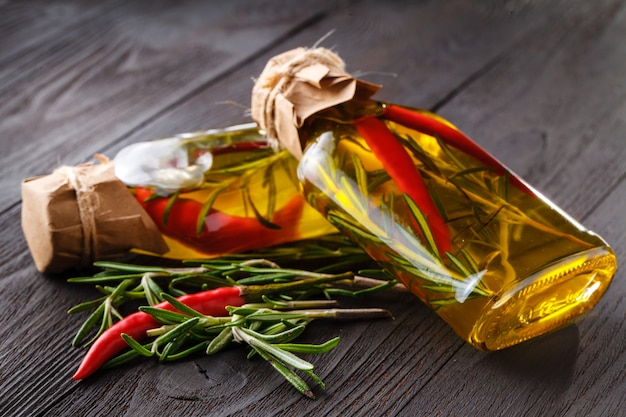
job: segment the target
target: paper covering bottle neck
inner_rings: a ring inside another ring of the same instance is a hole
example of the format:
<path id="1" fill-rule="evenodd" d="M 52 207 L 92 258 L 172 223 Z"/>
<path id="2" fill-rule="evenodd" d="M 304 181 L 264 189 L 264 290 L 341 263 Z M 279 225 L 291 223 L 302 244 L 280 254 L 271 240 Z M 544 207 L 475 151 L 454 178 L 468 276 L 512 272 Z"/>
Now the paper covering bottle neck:
<path id="1" fill-rule="evenodd" d="M 368 98 L 381 87 L 354 78 L 346 72 L 343 60 L 336 53 L 324 48 L 297 48 L 271 58 L 256 82 L 252 94 L 252 117 L 266 133 L 269 138 L 277 140 L 281 146 L 287 149 L 299 160 L 302 155 L 302 145 L 298 136 L 298 130 L 307 118 L 320 111 L 349 101 L 357 97 Z"/>

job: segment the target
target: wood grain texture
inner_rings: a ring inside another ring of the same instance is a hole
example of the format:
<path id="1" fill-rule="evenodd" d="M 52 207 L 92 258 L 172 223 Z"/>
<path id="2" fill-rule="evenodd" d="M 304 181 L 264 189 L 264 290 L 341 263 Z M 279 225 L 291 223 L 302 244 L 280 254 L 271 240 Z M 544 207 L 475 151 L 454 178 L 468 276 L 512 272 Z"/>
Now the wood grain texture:
<path id="1" fill-rule="evenodd" d="M 608 239 L 622 260 L 626 254 L 626 198 L 624 144 L 626 49 L 626 5 L 619 1 L 540 1 L 476 2 L 458 1 L 341 1 L 331 14 L 327 4 L 315 2 L 194 2 L 102 2 L 96 5 L 70 1 L 37 3 L 4 2 L 0 7 L 1 42 L 11 48 L 0 50 L 0 184 L 4 193 L 0 210 L 0 416 L 114 416 L 165 415 L 214 416 L 254 415 L 401 416 L 405 415 L 618 416 L 626 406 L 626 307 L 622 301 L 626 290 L 621 270 L 599 306 L 576 324 L 530 343 L 492 354 L 480 353 L 459 340 L 444 322 L 410 295 L 387 294 L 365 302 L 390 308 L 396 320 L 314 324 L 303 339 L 317 343 L 339 334 L 343 340 L 335 350 L 312 359 L 328 387 L 314 402 L 300 397 L 271 368 L 256 360 L 245 360 L 243 348 L 163 366 L 148 360 L 77 383 L 69 380 L 82 353 L 68 345 L 82 317 L 65 315 L 67 308 L 96 295 L 91 289 L 65 284 L 64 277 L 42 277 L 33 266 L 19 227 L 19 180 L 49 171 L 61 163 L 78 163 L 97 151 L 110 155 L 129 143 L 175 133 L 244 122 L 252 81 L 270 56 L 295 46 L 312 45 L 329 30 L 336 30 L 324 43 L 338 51 L 353 72 L 361 71 L 368 80 L 384 84 L 381 99 L 438 110 L 572 214 Z"/>
<path id="2" fill-rule="evenodd" d="M 324 3 L 302 2 L 297 9 L 286 7 L 285 2 L 253 2 L 204 2 L 132 1 L 107 10 L 104 6 L 97 15 L 24 50 L 20 56 L 0 70 L 0 85 L 11 89 L 0 89 L 0 133 L 4 151 L 0 156 L 0 184 L 5 196 L 0 203 L 0 211 L 19 200 L 19 182 L 25 177 L 47 173 L 62 164 L 75 164 L 84 161 L 110 144 L 212 82 L 299 27 L 317 18 Z M 50 149 L 55 149 L 54 157 L 49 156 Z M 11 165 L 16 158 L 21 163 Z"/>

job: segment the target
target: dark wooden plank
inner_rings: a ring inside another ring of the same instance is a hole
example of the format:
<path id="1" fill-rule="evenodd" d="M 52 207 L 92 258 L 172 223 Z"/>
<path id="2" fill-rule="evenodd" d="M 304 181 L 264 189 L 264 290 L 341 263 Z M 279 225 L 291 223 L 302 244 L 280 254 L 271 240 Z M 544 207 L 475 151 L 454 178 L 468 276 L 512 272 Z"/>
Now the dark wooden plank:
<path id="1" fill-rule="evenodd" d="M 19 200 L 19 189 L 16 185 L 25 177 L 47 173 L 61 164 L 77 164 L 109 144 L 222 75 L 292 31 L 316 18 L 324 6 L 324 2 L 302 2 L 298 8 L 285 7 L 286 2 L 199 2 L 137 1 L 124 2 L 122 6 L 104 11 L 95 18 L 83 21 L 83 25 L 31 48 L 0 74 L 0 129 L 4 150 L 0 157 L 0 186 L 5 193 L 0 205 L 0 211 Z"/>
<path id="2" fill-rule="evenodd" d="M 31 265 L 18 226 L 19 206 L 14 205 L 0 216 L 1 294 L 12 302 L 2 306 L 0 349 L 3 357 L 0 380 L 12 380 L 1 389 L 0 410 L 25 415 L 183 414 L 188 415 L 301 415 L 309 413 L 328 415 L 477 415 L 534 413 L 552 415 L 614 414 L 623 407 L 624 361 L 624 307 L 618 303 L 624 285 L 614 285 L 595 313 L 580 323 L 529 345 L 487 356 L 464 346 L 434 314 L 408 296 L 387 302 L 398 318 L 393 322 L 326 324 L 313 327 L 307 337 L 317 341 L 339 334 L 344 338 L 337 350 L 314 359 L 329 387 L 315 403 L 299 397 L 271 370 L 255 361 L 245 361 L 237 348 L 217 358 L 204 358 L 163 367 L 148 361 L 129 368 L 103 373 L 95 379 L 75 385 L 69 378 L 80 355 L 68 345 L 79 318 L 65 316 L 64 309 L 91 296 L 89 291 L 39 276 Z M 551 93 L 571 92 L 562 101 L 579 114 L 585 97 L 575 96 L 559 78 L 569 60 L 585 64 L 571 82 L 584 85 L 593 66 L 585 58 L 601 55 L 612 63 L 615 75 L 623 68 L 621 44 L 611 44 L 623 36 L 621 11 L 606 3 L 595 3 L 594 10 L 585 10 L 580 2 L 551 3 L 511 10 L 497 6 L 492 9 L 477 8 L 461 0 L 441 5 L 437 2 L 384 4 L 365 2 L 350 3 L 304 33 L 291 37 L 270 53 L 298 45 L 310 45 L 329 29 L 338 28 L 330 41 L 354 69 L 396 73 L 398 77 L 370 76 L 387 85 L 380 94 L 395 101 L 428 107 L 443 104 L 440 110 L 512 166 L 531 177 L 552 197 L 571 179 L 561 173 L 602 157 L 612 126 L 620 127 L 619 109 L 624 107 L 618 78 L 597 76 L 594 85 L 616 106 L 600 105 L 583 121 L 565 114 L 551 121 Z M 247 106 L 251 76 L 257 75 L 269 53 L 211 85 L 207 85 L 183 103 L 174 104 L 151 119 L 144 114 L 141 128 L 133 131 L 131 120 L 101 141 L 102 149 L 113 153 L 121 144 L 164 134 L 242 121 L 241 108 L 217 103 L 229 99 Z M 586 219 L 618 247 L 624 242 L 623 232 L 614 226 L 623 215 L 625 193 L 623 185 Z M 510 147 L 535 136 L 525 133 L 530 121 L 542 120 L 549 129 L 566 131 L 551 142 L 550 156 L 524 146 Z M 602 119 L 607 122 L 580 156 L 559 167 L 560 172 L 547 176 L 559 148 L 570 157 L 583 140 L 579 131 L 587 131 Z M 609 192 L 625 168 L 616 154 L 608 182 L 602 183 L 604 195 Z M 596 203 L 564 198 L 565 208 L 584 214 L 593 211 Z M 595 187 L 593 177 L 576 177 L 571 189 Z M 538 76 L 541 88 L 528 88 L 527 80 Z M 558 51 L 560 60 L 550 61 L 550 51 Z M 564 15 L 567 23 L 554 24 L 558 15 Z M 587 52 L 577 48 L 586 39 Z M 82 120 L 80 113 L 65 120 Z M 593 95 L 592 102 L 601 102 L 602 96 Z M 519 107 L 511 103 L 522 96 Z"/>
<path id="3" fill-rule="evenodd" d="M 457 120 L 480 141 L 535 184 L 568 211 L 605 237 L 616 249 L 619 260 L 624 258 L 623 202 L 625 189 L 623 180 L 625 151 L 623 138 L 618 134 L 624 127 L 625 86 L 621 77 L 626 65 L 623 37 L 626 20 L 626 6 L 616 2 L 595 2 L 591 8 L 585 2 L 566 10 L 562 19 L 532 34 L 508 53 L 505 59 L 441 109 L 441 113 Z M 623 347 L 626 311 L 622 301 L 625 285 L 620 272 L 605 297 L 593 311 L 575 325 L 538 341 L 493 354 L 483 354 L 464 347 L 402 411 L 407 414 L 442 415 L 619 415 L 626 405 L 623 393 L 626 386 L 626 358 Z M 463 379 L 460 375 L 472 375 L 472 379 Z"/>
<path id="4" fill-rule="evenodd" d="M 268 379 L 274 382 L 265 389 L 244 387 L 238 392 L 239 397 L 252 397 L 251 402 L 238 400 L 236 408 L 230 405 L 235 397 L 214 386 L 205 392 L 205 397 L 220 396 L 224 399 L 220 404 L 229 404 L 223 415 L 242 409 L 248 414 L 261 413 L 265 410 L 307 409 L 332 415 L 351 413 L 358 409 L 362 413 L 398 412 L 410 396 L 399 387 L 409 387 L 413 393 L 428 383 L 435 373 L 446 364 L 462 344 L 435 316 L 422 308 L 403 303 L 399 312 L 399 319 L 391 325 L 384 323 L 374 325 L 374 333 L 389 336 L 379 345 L 359 338 L 359 328 L 353 332 L 351 325 L 344 327 L 348 343 L 358 352 L 337 349 L 330 358 L 341 358 L 341 363 L 326 378 L 330 389 L 314 404 L 289 395 L 289 389 L 281 385 L 278 390 L 288 399 L 279 405 L 258 400 L 276 387 L 275 378 L 263 370 L 255 369 L 260 375 L 247 375 L 251 385 L 256 380 Z M 430 101 L 431 106 L 450 93 L 441 86 L 459 84 L 476 72 L 480 72 L 485 64 L 497 58 L 530 29 L 522 19 L 513 29 L 508 21 L 499 21 L 503 15 L 475 12 L 474 19 L 468 19 L 468 13 L 472 9 L 460 4 L 463 13 L 449 12 L 447 25 L 441 25 L 439 32 L 432 27 L 414 27 L 398 25 L 418 33 L 402 33 L 404 38 L 426 36 L 435 44 L 444 44 L 451 26 L 462 26 L 466 36 L 471 27 L 481 53 L 459 47 L 455 59 L 465 63 L 465 72 L 459 71 L 435 73 L 441 78 L 437 82 L 427 82 L 424 89 L 403 88 L 396 93 L 398 100 Z M 356 32 L 338 30 L 335 36 L 342 40 L 336 47 L 343 54 L 341 44 L 353 45 L 350 39 L 359 38 L 365 46 L 358 55 L 354 48 L 344 48 L 370 65 L 366 58 L 371 50 L 384 52 L 390 44 L 395 45 L 397 57 L 407 53 L 413 46 L 409 43 L 392 44 L 389 40 L 399 33 L 381 36 L 380 29 L 373 31 L 372 27 L 390 28 L 402 13 L 385 7 L 370 5 L 366 14 L 353 12 L 361 28 Z M 196 97 L 128 139 L 132 141 L 157 134 L 206 127 L 206 119 L 198 108 L 202 103 L 230 98 L 244 105 L 247 101 L 248 90 L 231 87 L 226 92 L 210 90 Z M 181 399 L 170 399 L 167 405 L 148 401 L 149 393 L 162 390 L 164 382 L 142 381 L 142 391 L 133 393 L 131 407 L 150 407 L 154 410 L 170 407 L 192 412 L 193 408 Z M 221 119 L 230 122 L 239 122 L 240 108 L 213 104 Z M 251 75 L 239 71 L 223 81 L 229 84 L 246 83 Z M 417 69 L 405 68 L 400 62 L 383 69 L 397 71 L 399 80 Z M 431 69 L 429 59 L 425 59 L 416 64 L 426 76 L 436 78 Z M 287 42 L 293 44 L 311 44 L 316 38 L 309 33 Z M 440 12 L 431 5 L 419 8 L 427 21 Z M 491 43 L 494 27 L 511 37 L 501 37 L 501 42 Z M 73 394 L 82 397 L 93 395 L 90 385 Z M 107 401 L 116 401 L 123 386 L 110 392 Z M 172 373 L 178 373 L 178 367 L 193 371 L 192 365 L 188 363 L 174 366 Z M 340 359 L 333 359 L 328 365 L 325 357 L 316 362 L 324 369 Z M 179 389 L 192 391 L 188 384 L 178 380 Z M 383 387 L 379 383 L 381 370 L 388 382 Z M 329 26 L 335 22 L 332 18 L 320 26 Z M 439 49 L 430 52 L 431 56 L 442 55 Z M 88 411 L 86 407 L 71 410 L 80 413 Z M 377 18 L 367 24 L 367 16 Z M 537 21 L 528 13 L 529 22 Z M 499 25 L 486 25 L 491 20 Z M 61 404 L 59 410 L 68 411 Z M 258 70 L 265 62 L 259 61 Z M 475 22 L 473 27 L 466 22 Z M 219 415 L 218 410 L 210 409 Z"/>
<path id="5" fill-rule="evenodd" d="M 623 69 L 626 65 L 626 47 L 621 40 L 626 22 L 626 10 L 622 1 L 603 1 L 591 3 L 566 2 L 558 19 L 554 17 L 536 31 L 532 31 L 507 53 L 497 65 L 477 81 L 466 87 L 454 101 L 440 110 L 441 114 L 453 120 L 472 137 L 553 200 L 579 218 L 587 214 L 616 184 L 624 174 L 626 152 L 623 137 L 616 133 L 623 129 L 626 85 L 623 81 Z"/>
<path id="6" fill-rule="evenodd" d="M 50 39 L 59 37 L 76 27 L 80 27 L 86 21 L 120 4 L 119 0 L 113 0 L 95 2 L 65 1 L 61 3 L 36 0 L 9 0 L 0 4 L 0 68 L 6 72 L 10 66 L 12 70 L 27 69 L 28 67 L 19 68 L 14 64 L 32 48 L 36 48 L 43 43 L 49 43 Z"/>
<path id="7" fill-rule="evenodd" d="M 405 415 L 476 415 L 545 416 L 621 416 L 626 406 L 624 394 L 626 387 L 626 305 L 623 301 L 626 285 L 623 273 L 619 272 L 607 293 L 594 310 L 573 325 L 533 342 L 490 354 L 478 352 L 464 346 L 426 387 L 418 392 L 401 412 Z M 618 188 L 585 220 L 589 226 L 601 231 L 614 246 L 619 260 L 626 256 L 626 232 L 623 227 L 616 227 L 616 219 L 623 219 L 626 202 L 626 183 L 621 182 Z"/>

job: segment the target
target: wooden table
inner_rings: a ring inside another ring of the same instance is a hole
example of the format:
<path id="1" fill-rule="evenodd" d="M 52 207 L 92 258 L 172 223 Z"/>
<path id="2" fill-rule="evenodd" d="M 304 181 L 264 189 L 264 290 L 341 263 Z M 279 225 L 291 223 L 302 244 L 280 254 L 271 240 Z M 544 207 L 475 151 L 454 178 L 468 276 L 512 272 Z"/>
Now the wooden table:
<path id="1" fill-rule="evenodd" d="M 333 48 L 348 62 L 348 70 L 383 86 L 379 99 L 435 110 L 446 117 L 572 215 L 607 239 L 622 259 L 626 251 L 626 3 L 616 0 L 474 2 L 470 1 L 219 1 L 5 1 L 0 6 L 0 207 L 0 416 L 294 415 L 607 416 L 624 415 L 626 404 L 626 284 L 621 270 L 597 307 L 575 324 L 541 339 L 495 353 L 480 352 L 461 341 L 436 315 L 411 296 L 379 300 L 396 315 L 394 320 L 313 325 L 310 340 L 340 335 L 343 340 L 335 350 L 315 358 L 316 370 L 328 386 L 314 402 L 299 395 L 262 361 L 245 359 L 244 350 L 232 349 L 214 357 L 199 357 L 167 366 L 148 360 L 77 383 L 71 377 L 83 353 L 69 344 L 84 316 L 65 314 L 68 308 L 95 295 L 91 288 L 65 283 L 70 274 L 50 277 L 36 272 L 20 228 L 20 181 L 27 177 L 48 173 L 61 164 L 77 165 L 99 152 L 110 156 L 127 144 L 164 135 L 245 122 L 252 82 L 271 56 L 297 46 L 311 46 L 331 30 L 335 31 L 322 44 Z"/>

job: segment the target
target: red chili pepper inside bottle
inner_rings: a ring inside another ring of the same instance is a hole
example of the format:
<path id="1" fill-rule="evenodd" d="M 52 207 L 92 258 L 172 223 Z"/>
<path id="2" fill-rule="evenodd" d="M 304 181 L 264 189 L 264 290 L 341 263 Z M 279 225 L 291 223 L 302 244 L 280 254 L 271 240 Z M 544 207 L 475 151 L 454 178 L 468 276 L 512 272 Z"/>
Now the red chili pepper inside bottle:
<path id="1" fill-rule="evenodd" d="M 495 350 L 516 344 L 561 327 L 596 304 L 608 287 L 616 269 L 616 258 L 606 242 L 583 227 L 529 186 L 445 119 L 429 112 L 370 99 L 377 87 L 348 76 L 338 55 L 322 48 L 309 50 L 301 48 L 273 57 L 259 78 L 253 91 L 253 118 L 299 160 L 297 171 L 307 201 L 442 317 L 462 338 L 479 349 Z"/>
<path id="2" fill-rule="evenodd" d="M 138 143 L 123 149 L 114 159 L 116 175 L 128 186 L 162 233 L 170 251 L 162 256 L 181 259 L 210 257 L 256 249 L 301 239 L 316 237 L 337 231 L 320 214 L 307 205 L 299 191 L 299 185 L 295 173 L 297 162 L 287 151 L 274 151 L 254 123 L 204 132 L 185 134 L 170 138 Z"/>

